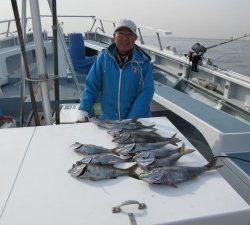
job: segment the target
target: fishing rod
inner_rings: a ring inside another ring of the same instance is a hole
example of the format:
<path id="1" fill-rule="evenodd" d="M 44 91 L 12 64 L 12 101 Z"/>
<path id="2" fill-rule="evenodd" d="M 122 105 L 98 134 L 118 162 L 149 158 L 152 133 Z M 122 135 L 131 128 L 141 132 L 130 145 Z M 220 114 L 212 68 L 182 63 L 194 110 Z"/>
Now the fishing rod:
<path id="1" fill-rule="evenodd" d="M 222 42 L 208 47 L 206 47 L 206 49 L 210 49 L 224 44 L 230 43 L 230 42 L 238 40 L 246 37 L 250 36 L 250 34 L 243 34 L 245 35 L 236 38 L 232 38 L 228 40 Z"/>
<path id="2" fill-rule="evenodd" d="M 206 47 L 205 46 L 200 44 L 201 43 L 197 43 L 192 46 L 192 50 L 190 50 L 190 52 L 186 54 L 184 54 L 185 57 L 189 57 L 189 58 L 193 56 L 189 54 L 193 54 L 191 53 L 196 52 L 198 54 L 203 54 L 201 55 L 202 57 L 204 53 L 209 49 L 217 47 L 221 45 L 229 43 L 246 37 L 250 36 L 250 34 L 245 34 L 241 36 L 236 38 L 232 38 L 230 39 L 217 44 L 216 44 Z M 193 60 L 188 60 L 191 61 Z"/>

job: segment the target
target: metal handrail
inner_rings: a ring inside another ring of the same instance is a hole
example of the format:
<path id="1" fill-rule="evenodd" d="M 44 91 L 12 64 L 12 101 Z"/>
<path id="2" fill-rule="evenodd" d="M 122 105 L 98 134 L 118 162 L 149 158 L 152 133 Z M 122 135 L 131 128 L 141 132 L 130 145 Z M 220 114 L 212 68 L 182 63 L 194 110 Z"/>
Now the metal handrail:
<path id="1" fill-rule="evenodd" d="M 94 17 L 96 16 L 88 15 L 59 15 L 56 17 L 61 18 L 86 18 L 91 19 L 94 21 L 93 22 L 90 26 L 90 27 L 89 31 L 93 31 L 95 32 L 99 31 L 103 33 L 106 33 L 106 30 L 104 26 L 104 22 L 112 24 L 115 29 L 116 23 L 116 22 L 112 20 L 110 20 Z M 163 49 L 162 42 L 160 37 L 160 33 L 164 35 L 170 35 L 173 33 L 172 32 L 160 29 L 156 29 L 146 26 L 139 26 L 137 27 L 138 31 L 138 40 L 139 40 L 141 44 L 145 44 L 144 38 L 143 37 L 142 30 L 149 30 L 155 33 L 159 48 L 160 48 L 161 51 Z M 8 27 L 6 32 L 5 32 L 8 36 L 9 32 L 10 34 L 9 29 L 11 22 L 14 22 L 13 18 L 8 20 L 6 20 L 0 21 L 0 23 L 8 23 Z M 51 15 L 41 15 L 41 17 L 45 18 L 52 17 Z M 31 19 L 31 17 L 27 17 L 26 19 L 27 21 Z"/>

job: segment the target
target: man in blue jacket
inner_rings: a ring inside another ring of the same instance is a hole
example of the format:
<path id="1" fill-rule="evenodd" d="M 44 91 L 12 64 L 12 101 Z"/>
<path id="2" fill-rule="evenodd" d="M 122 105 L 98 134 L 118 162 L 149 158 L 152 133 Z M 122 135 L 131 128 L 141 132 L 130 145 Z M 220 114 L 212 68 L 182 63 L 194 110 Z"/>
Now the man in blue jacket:
<path id="1" fill-rule="evenodd" d="M 154 92 L 154 85 L 152 71 L 152 66 L 150 62 L 150 57 L 137 46 L 135 44 L 137 37 L 136 31 L 137 29 L 135 24 L 132 20 L 123 19 L 116 27 L 114 33 L 114 43 L 100 53 L 87 76 L 84 90 L 77 117 L 77 121 L 83 121 L 88 117 L 91 110 L 98 97 L 100 98 L 101 106 L 101 113 L 100 118 L 106 120 L 118 120 L 132 118 L 142 118 L 150 116 L 150 105 Z"/>

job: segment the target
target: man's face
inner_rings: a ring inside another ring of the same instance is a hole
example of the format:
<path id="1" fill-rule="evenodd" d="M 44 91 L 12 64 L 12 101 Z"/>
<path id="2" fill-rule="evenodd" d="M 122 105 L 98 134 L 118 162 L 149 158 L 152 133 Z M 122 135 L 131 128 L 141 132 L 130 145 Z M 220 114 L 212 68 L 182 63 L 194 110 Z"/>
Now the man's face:
<path id="1" fill-rule="evenodd" d="M 114 41 L 116 45 L 117 49 L 120 54 L 126 54 L 132 49 L 137 38 L 137 37 L 130 29 L 125 27 L 121 27 L 121 28 L 117 30 L 114 34 Z"/>

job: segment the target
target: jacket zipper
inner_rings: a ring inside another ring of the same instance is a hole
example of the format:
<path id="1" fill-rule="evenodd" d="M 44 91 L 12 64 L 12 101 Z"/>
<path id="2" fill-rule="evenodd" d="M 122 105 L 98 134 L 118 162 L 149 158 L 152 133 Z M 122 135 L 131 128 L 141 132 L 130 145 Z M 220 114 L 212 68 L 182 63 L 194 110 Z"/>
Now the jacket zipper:
<path id="1" fill-rule="evenodd" d="M 120 105 L 120 101 L 121 87 L 121 82 L 122 70 L 120 67 L 119 71 L 120 71 L 119 75 L 119 79 L 118 94 L 118 105 L 117 103 L 118 109 L 118 117 L 120 121 L 121 119 Z"/>
<path id="2" fill-rule="evenodd" d="M 118 92 L 118 101 L 117 105 L 118 115 L 118 119 L 121 120 L 120 104 L 120 100 L 121 88 L 121 83 L 122 69 L 121 69 L 113 56 L 113 55 L 110 54 L 109 51 L 107 51 L 110 56 L 114 61 L 118 67 L 119 69 L 119 77 Z M 135 62 L 137 61 L 134 61 L 133 59 L 129 61 L 124 64 L 123 68 L 128 64 L 134 62 Z M 137 62 L 137 63 L 141 63 L 139 62 Z"/>

